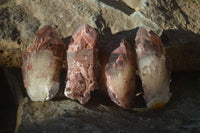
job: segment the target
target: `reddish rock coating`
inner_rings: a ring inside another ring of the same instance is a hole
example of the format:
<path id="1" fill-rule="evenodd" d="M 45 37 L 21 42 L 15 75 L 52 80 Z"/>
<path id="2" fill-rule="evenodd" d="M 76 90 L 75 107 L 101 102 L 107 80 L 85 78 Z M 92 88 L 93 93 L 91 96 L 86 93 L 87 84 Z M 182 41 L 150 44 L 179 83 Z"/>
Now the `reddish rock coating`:
<path id="1" fill-rule="evenodd" d="M 161 39 L 152 31 L 149 32 L 145 29 L 141 27 L 138 31 L 135 38 L 136 44 L 137 61 L 138 65 L 139 75 L 142 81 L 142 84 L 144 92 L 144 98 L 146 102 L 147 107 L 150 108 L 162 108 L 166 102 L 167 103 L 169 101 L 171 94 L 169 90 L 170 80 L 171 68 L 171 64 L 169 60 L 165 57 L 163 49 L 163 45 Z"/>
<path id="2" fill-rule="evenodd" d="M 24 85 L 31 100 L 36 101 L 45 101 L 50 99 L 54 97 L 56 94 L 59 88 L 60 80 L 60 73 L 63 62 L 63 60 L 65 49 L 65 45 L 53 27 L 49 26 L 45 26 L 40 30 L 38 32 L 33 43 L 23 54 L 23 58 L 22 73 L 23 77 Z"/>
<path id="3" fill-rule="evenodd" d="M 77 31 L 73 34 L 69 43 L 68 49 L 66 53 L 66 62 L 68 62 L 67 69 L 67 79 L 65 91 L 64 93 L 66 97 L 73 99 L 77 99 L 81 104 L 83 104 L 87 103 L 90 98 L 90 92 L 94 90 L 96 86 L 96 82 L 97 52 L 97 42 L 98 36 L 96 32 L 93 28 L 86 24 L 84 24 L 79 27 Z"/>
<path id="4" fill-rule="evenodd" d="M 130 108 L 134 101 L 135 95 L 136 70 L 135 55 L 131 49 L 131 48 L 127 41 L 122 37 L 117 35 L 109 42 L 107 46 L 102 49 L 100 54 L 101 70 L 100 76 L 99 83 L 100 88 L 107 92 L 110 97 L 112 101 L 122 108 L 126 109 Z"/>

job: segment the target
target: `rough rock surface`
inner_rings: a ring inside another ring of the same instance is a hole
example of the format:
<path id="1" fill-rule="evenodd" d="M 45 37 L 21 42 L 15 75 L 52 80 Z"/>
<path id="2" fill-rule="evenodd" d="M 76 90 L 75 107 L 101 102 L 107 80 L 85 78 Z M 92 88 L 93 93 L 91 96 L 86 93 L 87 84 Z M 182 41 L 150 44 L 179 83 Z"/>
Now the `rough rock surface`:
<path id="1" fill-rule="evenodd" d="M 169 29 L 177 30 L 181 28 L 187 31 L 190 31 L 194 33 L 200 33 L 200 28 L 199 30 L 200 24 L 198 20 L 200 20 L 200 11 L 199 9 L 200 5 L 200 1 L 198 0 L 186 0 L 188 1 L 182 0 L 149 0 L 144 4 L 142 5 L 141 10 L 144 14 L 146 16 L 152 20 L 154 22 L 160 26 L 165 30 L 171 30 Z"/>
<path id="2" fill-rule="evenodd" d="M 157 110 L 149 110 L 145 108 L 144 102 L 142 99 L 142 95 L 136 97 L 136 105 L 129 110 L 125 111 L 111 102 L 109 98 L 104 96 L 100 93 L 96 92 L 90 97 L 92 98 L 89 103 L 85 106 L 80 105 L 79 102 L 68 100 L 64 97 L 63 93 L 64 85 L 61 90 L 62 95 L 50 101 L 44 102 L 33 102 L 27 98 L 27 96 L 23 87 L 22 78 L 20 74 L 22 72 L 18 69 L 7 69 L 6 74 L 12 90 L 17 90 L 18 101 L 19 105 L 17 116 L 17 123 L 16 132 L 23 133 L 31 132 L 29 133 L 44 132 L 52 133 L 73 132 L 121 132 L 132 132 L 137 133 L 141 132 L 146 133 L 152 132 L 159 133 L 164 132 L 177 133 L 200 132 L 200 99 L 199 95 L 200 91 L 200 82 L 199 73 L 172 73 L 172 79 L 171 90 L 173 95 L 170 101 L 163 109 Z"/>
<path id="3" fill-rule="evenodd" d="M 146 26 L 145 28 L 150 29 L 161 35 L 162 29 L 154 23 L 149 19 L 145 18 L 142 14 L 134 14 L 134 10 L 132 15 L 128 15 L 126 12 L 121 9 L 117 8 L 118 3 L 114 5 L 104 2 L 106 1 L 87 0 L 81 1 L 83 0 L 72 1 L 74 0 L 62 1 L 53 0 L 49 2 L 48 0 L 41 1 L 37 0 L 34 1 L 30 0 L 21 0 L 17 1 L 13 0 L 9 0 L 0 5 L 0 55 L 0 64 L 4 66 L 17 67 L 21 66 L 22 61 L 20 57 L 22 53 L 33 41 L 34 35 L 37 31 L 45 25 L 53 25 L 57 27 L 57 29 L 63 38 L 70 36 L 81 24 L 86 23 L 97 29 L 97 30 L 104 38 L 108 35 L 114 34 L 122 31 L 134 29 L 138 24 L 142 24 Z"/>
<path id="4" fill-rule="evenodd" d="M 161 35 L 166 50 L 166 54 L 172 57 L 173 71 L 195 70 L 199 70 L 200 66 L 199 53 L 200 33 L 198 20 L 200 20 L 199 10 L 200 8 L 200 1 L 196 0 L 151 0 L 95 0 L 76 0 L 60 1 L 54 0 L 50 1 L 46 0 L 41 1 L 39 0 L 18 0 L 20 1 L 12 0 L 5 0 L 0 2 L 0 66 L 20 67 L 22 63 L 21 56 L 24 50 L 32 43 L 34 36 L 38 29 L 43 27 L 45 25 L 55 25 L 57 28 L 63 39 L 70 35 L 83 23 L 87 23 L 98 30 L 101 35 L 100 42 L 104 40 L 112 34 L 120 32 L 133 30 L 135 27 L 142 26 L 147 29 L 155 31 L 159 36 Z"/>
<path id="5" fill-rule="evenodd" d="M 137 10 L 141 7 L 141 3 L 142 5 L 145 1 L 149 1 L 147 0 L 121 0 L 125 3 L 129 6 L 129 7 L 134 9 Z"/>
<path id="6" fill-rule="evenodd" d="M 140 10 L 144 15 L 145 16 L 150 19 L 162 28 L 164 31 L 161 37 L 162 37 L 163 42 L 166 49 L 166 54 L 170 56 L 172 58 L 172 62 L 173 70 L 179 71 L 190 70 L 199 70 L 200 66 L 200 59 L 199 61 L 200 56 L 199 52 L 200 48 L 200 22 L 199 24 L 200 18 L 200 1 L 198 0 L 148 0 L 141 5 Z"/>

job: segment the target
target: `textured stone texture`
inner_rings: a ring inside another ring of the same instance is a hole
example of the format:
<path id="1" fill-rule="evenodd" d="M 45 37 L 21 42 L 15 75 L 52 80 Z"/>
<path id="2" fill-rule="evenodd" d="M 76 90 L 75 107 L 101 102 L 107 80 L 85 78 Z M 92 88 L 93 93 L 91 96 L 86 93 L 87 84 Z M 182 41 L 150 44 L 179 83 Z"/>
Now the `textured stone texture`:
<path id="1" fill-rule="evenodd" d="M 22 78 L 19 69 L 10 70 L 8 69 L 5 74 L 9 80 L 12 89 L 16 89 L 19 101 L 19 106 L 17 116 L 17 123 L 16 132 L 23 133 L 27 133 L 46 132 L 50 133 L 75 132 L 116 132 L 132 132 L 137 133 L 141 132 L 146 133 L 152 132 L 159 133 L 164 132 L 177 133 L 200 132 L 200 101 L 199 93 L 200 83 L 199 73 L 172 73 L 172 79 L 171 90 L 173 95 L 169 103 L 161 110 L 149 110 L 145 108 L 144 102 L 142 99 L 142 95 L 136 97 L 136 102 L 137 104 L 127 111 L 124 110 L 112 103 L 109 98 L 96 91 L 91 97 L 90 102 L 83 106 L 78 103 L 79 102 L 69 100 L 65 98 L 63 92 L 64 86 L 60 88 L 62 93 L 58 94 L 59 98 L 55 98 L 51 101 L 45 102 L 33 102 L 28 99 L 25 93 L 25 88 L 23 88 Z"/>
<path id="2" fill-rule="evenodd" d="M 135 15 L 130 15 L 135 11 L 130 11 L 128 13 L 122 9 L 116 7 L 120 7 L 118 3 L 107 3 L 106 1 L 86 0 L 79 0 L 75 1 L 71 0 L 66 1 L 56 0 L 49 1 L 47 0 L 42 1 L 36 0 L 35 1 L 29 0 L 20 0 L 18 1 L 12 0 L 5 2 L 0 7 L 0 61 L 1 59 L 0 65 L 14 67 L 20 67 L 22 62 L 21 57 L 22 52 L 27 49 L 28 46 L 32 44 L 35 33 L 41 28 L 45 25 L 52 25 L 56 26 L 58 31 L 63 39 L 71 35 L 81 24 L 86 23 L 97 29 L 104 39 L 108 35 L 114 34 L 118 32 L 124 31 L 131 30 L 138 26 L 138 24 L 142 24 L 146 25 L 147 29 L 152 29 L 161 36 L 162 29 L 154 23 L 147 19 L 141 16 Z"/>
<path id="3" fill-rule="evenodd" d="M 13 1 L 8 1 L 4 3 L 4 4 L 0 6 L 0 59 L 1 65 L 8 66 L 16 66 L 20 67 L 22 63 L 21 57 L 22 53 L 22 49 L 26 49 L 28 47 L 28 43 L 30 45 L 33 40 L 35 33 L 37 30 L 40 24 L 39 20 L 26 12 L 25 11 L 21 6 L 15 5 Z"/>
<path id="4" fill-rule="evenodd" d="M 11 0 L 5 0 L 0 2 L 0 66 L 20 67 L 22 63 L 21 56 L 23 51 L 26 50 L 28 46 L 32 44 L 33 39 L 36 32 L 45 25 L 52 25 L 56 26 L 63 39 L 71 35 L 81 24 L 86 23 L 97 29 L 100 35 L 100 44 L 112 34 L 120 32 L 125 32 L 130 34 L 135 27 L 142 26 L 148 30 L 150 29 L 154 31 L 162 37 L 163 43 L 166 49 L 166 54 L 172 57 L 173 70 L 176 71 L 195 70 L 199 70 L 200 62 L 199 58 L 200 56 L 199 51 L 200 35 L 199 25 L 200 13 L 200 5 L 198 0 L 152 0 L 96 0 L 75 0 L 77 1 L 69 0 L 68 1 L 54 0 L 50 1 L 46 0 L 41 1 L 39 0 L 17 0 L 19 1 Z M 181 53 L 190 53 L 193 51 L 189 56 Z M 133 39 L 134 41 L 135 34 L 133 34 Z M 137 7 L 132 7 L 131 3 L 135 6 Z M 194 48 L 199 50 L 190 50 Z M 181 56 L 181 59 L 177 58 Z"/>
<path id="5" fill-rule="evenodd" d="M 159 25 L 165 30 L 174 29 L 181 29 L 181 28 L 185 30 L 194 32 L 195 33 L 200 33 L 200 28 L 199 30 L 200 24 L 198 20 L 200 20 L 200 11 L 199 9 L 200 5 L 200 1 L 198 0 L 153 0 L 147 0 L 149 1 L 142 5 L 141 10 L 144 14 L 154 22 Z"/>
<path id="6" fill-rule="evenodd" d="M 144 15 L 145 16 L 150 19 L 162 28 L 164 31 L 161 37 L 166 48 L 166 52 L 172 59 L 172 63 L 173 69 L 174 71 L 195 70 L 199 70 L 200 66 L 200 59 L 199 61 L 200 54 L 196 51 L 200 51 L 200 46 L 199 48 L 200 42 L 200 22 L 199 24 L 200 18 L 200 1 L 198 0 L 149 0 L 141 5 L 140 10 Z"/>
<path id="7" fill-rule="evenodd" d="M 136 10 L 138 10 L 141 5 L 145 0 L 121 0 L 124 2 L 130 7 Z M 148 0 L 146 0 L 146 1 L 147 1 Z"/>

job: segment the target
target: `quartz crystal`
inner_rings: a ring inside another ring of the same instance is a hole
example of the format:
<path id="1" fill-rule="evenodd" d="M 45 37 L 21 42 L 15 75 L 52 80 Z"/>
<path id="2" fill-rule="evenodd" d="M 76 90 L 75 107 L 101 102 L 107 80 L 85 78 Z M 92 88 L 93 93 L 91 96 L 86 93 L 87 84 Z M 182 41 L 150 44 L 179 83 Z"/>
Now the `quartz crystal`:
<path id="1" fill-rule="evenodd" d="M 142 81 L 143 90 L 144 92 L 144 96 L 143 96 L 146 102 L 146 106 L 149 108 L 162 108 L 169 100 L 171 96 L 169 85 L 170 87 L 170 85 L 171 63 L 169 59 L 165 57 L 164 53 L 163 46 L 161 39 L 152 31 L 149 32 L 145 29 L 141 27 L 138 31 L 136 35 L 136 40 L 135 38 L 136 44 L 137 61 L 138 65 L 139 75 Z"/>
<path id="2" fill-rule="evenodd" d="M 76 99 L 82 104 L 83 104 L 87 103 L 90 98 L 90 92 L 94 90 L 96 86 L 96 82 L 97 52 L 97 42 L 98 36 L 94 28 L 93 28 L 86 24 L 82 24 L 78 29 L 72 36 L 69 42 L 67 51 L 66 52 L 66 62 L 68 62 L 67 67 L 67 78 L 65 90 L 64 92 L 65 96 L 74 100 Z"/>
<path id="3" fill-rule="evenodd" d="M 59 89 L 60 81 L 60 72 L 62 67 L 64 54 L 65 50 L 65 45 L 58 35 L 58 34 L 53 27 L 49 26 L 45 26 L 45 27 L 39 30 L 32 45 L 23 53 L 23 59 L 22 72 L 24 85 L 26 89 L 28 95 L 31 99 L 33 101 L 45 101 L 51 99 L 55 96 Z"/>
<path id="4" fill-rule="evenodd" d="M 131 106 L 134 102 L 135 94 L 136 74 L 136 66 L 135 59 L 136 61 L 135 55 L 129 44 L 122 36 L 116 35 L 110 41 L 101 51 L 101 55 L 100 59 L 101 65 L 101 72 L 100 79 L 99 81 L 102 89 L 106 92 L 107 92 L 113 102 L 119 106 L 125 109 L 127 109 L 131 107 Z"/>

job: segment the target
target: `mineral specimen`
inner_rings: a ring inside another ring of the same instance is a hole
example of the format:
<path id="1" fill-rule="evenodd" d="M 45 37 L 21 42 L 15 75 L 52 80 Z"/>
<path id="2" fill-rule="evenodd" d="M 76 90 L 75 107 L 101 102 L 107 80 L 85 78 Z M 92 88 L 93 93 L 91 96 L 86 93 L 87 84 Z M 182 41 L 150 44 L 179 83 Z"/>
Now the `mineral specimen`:
<path id="1" fill-rule="evenodd" d="M 101 70 L 99 83 L 102 89 L 106 92 L 107 92 L 110 97 L 112 101 L 122 108 L 126 109 L 130 108 L 134 101 L 135 96 L 135 92 L 136 72 L 136 68 L 135 55 L 131 48 L 129 44 L 122 36 L 117 35 L 111 39 L 107 46 L 102 49 L 100 54 Z"/>
<path id="2" fill-rule="evenodd" d="M 94 90 L 96 86 L 96 82 L 97 52 L 97 42 L 98 36 L 96 32 L 93 28 L 86 24 L 82 24 L 78 29 L 72 36 L 70 41 L 69 42 L 65 60 L 68 62 L 67 67 L 67 80 L 64 95 L 65 93 L 65 96 L 72 99 L 76 99 L 82 104 L 83 104 L 87 103 L 90 98 L 90 92 Z"/>
<path id="3" fill-rule="evenodd" d="M 169 89 L 170 81 L 171 69 L 171 65 L 170 61 L 166 58 L 164 54 L 163 45 L 161 39 L 152 31 L 149 32 L 145 29 L 141 27 L 138 31 L 135 38 L 136 44 L 137 61 L 138 65 L 139 75 L 142 81 L 143 90 L 144 92 L 144 96 L 143 96 L 146 102 L 146 106 L 149 108 L 161 108 L 165 105 L 164 104 L 168 102 L 171 96 L 170 90 Z"/>
<path id="4" fill-rule="evenodd" d="M 45 26 L 45 27 L 40 30 L 39 30 L 33 43 L 23 54 L 23 58 L 22 73 L 23 77 L 24 85 L 27 91 L 28 96 L 34 101 L 45 101 L 51 99 L 55 96 L 58 91 L 60 82 L 60 73 L 63 62 L 63 60 L 65 49 L 65 45 L 53 27 L 49 26 Z"/>

